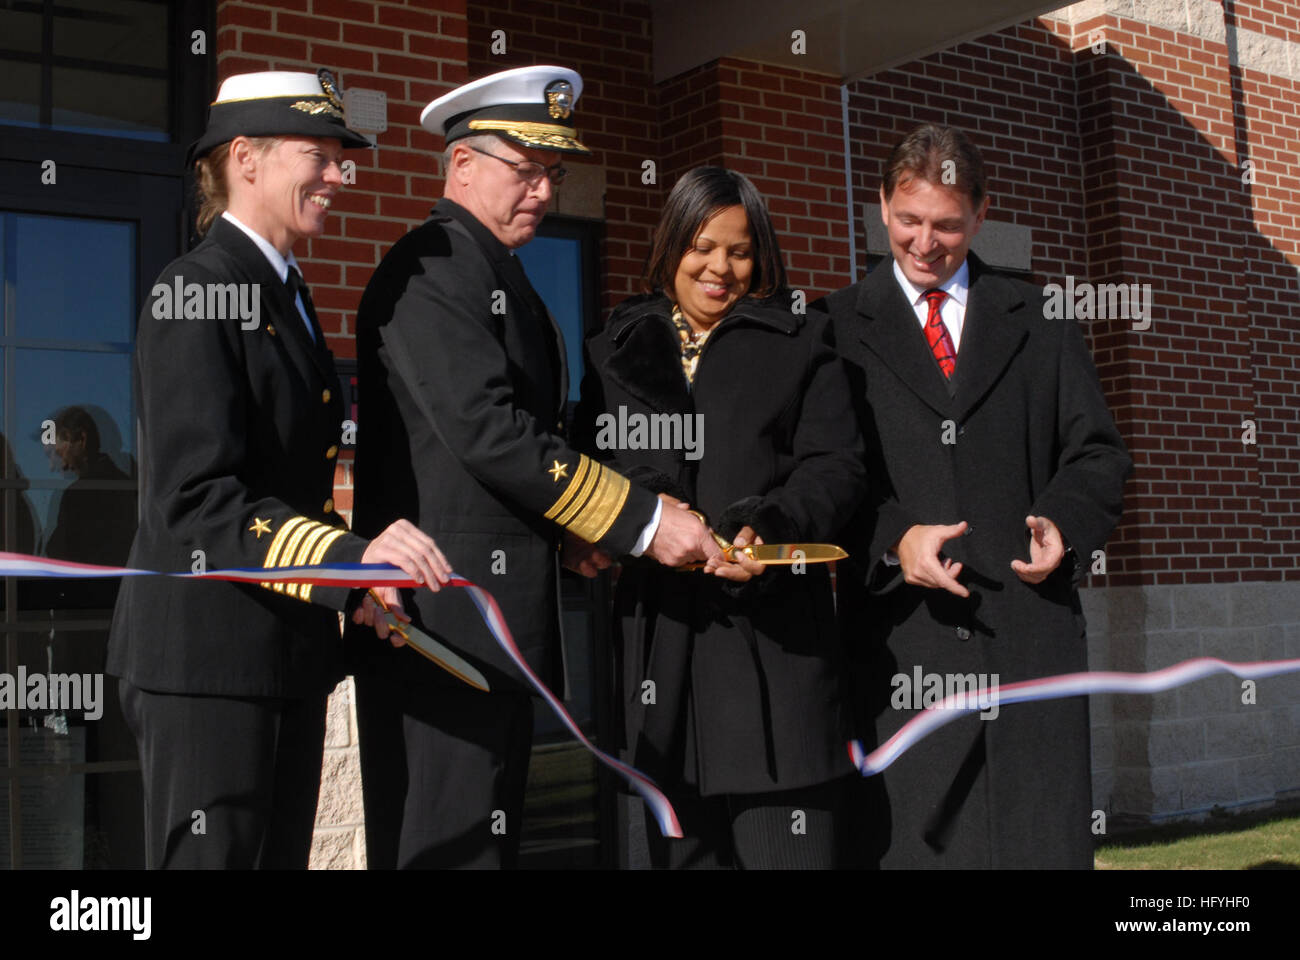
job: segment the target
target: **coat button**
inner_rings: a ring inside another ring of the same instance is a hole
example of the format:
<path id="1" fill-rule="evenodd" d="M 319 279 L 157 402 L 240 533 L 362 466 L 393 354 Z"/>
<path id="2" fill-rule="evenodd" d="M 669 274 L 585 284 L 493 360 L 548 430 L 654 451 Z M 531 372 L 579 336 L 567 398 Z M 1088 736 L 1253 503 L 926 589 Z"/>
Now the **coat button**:
<path id="1" fill-rule="evenodd" d="M 970 639 L 972 635 L 971 631 L 965 627 L 958 627 L 954 630 L 956 635 L 959 640 L 965 641 Z"/>
<path id="2" fill-rule="evenodd" d="M 964 535 L 967 536 L 972 535 L 974 531 L 974 527 L 973 524 L 968 524 L 967 528 L 964 532 Z"/>
<path id="3" fill-rule="evenodd" d="M 277 332 L 273 324 L 268 324 L 266 329 L 270 336 L 276 336 Z"/>
<path id="4" fill-rule="evenodd" d="M 331 497 L 324 502 L 323 509 L 325 513 L 332 513 L 334 508 L 334 502 Z"/>
<path id="5" fill-rule="evenodd" d="M 328 404 L 330 401 L 332 395 L 330 390 L 327 388 L 322 391 L 322 402 Z"/>
<path id="6" fill-rule="evenodd" d="M 338 445 L 332 445 L 326 450 L 325 455 L 327 459 L 334 459 L 338 453 Z"/>

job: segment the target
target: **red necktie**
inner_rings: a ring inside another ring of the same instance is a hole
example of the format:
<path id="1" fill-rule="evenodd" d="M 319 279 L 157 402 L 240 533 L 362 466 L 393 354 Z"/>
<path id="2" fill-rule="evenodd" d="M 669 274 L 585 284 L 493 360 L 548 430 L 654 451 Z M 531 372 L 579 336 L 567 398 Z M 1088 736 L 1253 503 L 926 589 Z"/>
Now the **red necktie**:
<path id="1" fill-rule="evenodd" d="M 927 290 L 923 295 L 928 302 L 929 307 L 925 331 L 926 338 L 945 378 L 950 378 L 955 370 L 956 360 L 956 352 L 948 330 L 942 320 L 940 312 L 941 306 L 947 294 L 941 290 Z"/>

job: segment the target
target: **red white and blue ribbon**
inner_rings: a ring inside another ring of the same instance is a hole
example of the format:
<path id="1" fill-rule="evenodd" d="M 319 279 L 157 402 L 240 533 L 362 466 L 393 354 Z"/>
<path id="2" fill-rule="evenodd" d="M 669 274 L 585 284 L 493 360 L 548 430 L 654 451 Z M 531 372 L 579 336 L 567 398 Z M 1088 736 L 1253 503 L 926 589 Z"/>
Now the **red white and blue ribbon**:
<path id="1" fill-rule="evenodd" d="M 0 552 L 0 576 L 52 578 L 100 578 L 162 575 L 190 579 L 208 579 L 252 583 L 274 582 L 301 583 L 359 588 L 381 586 L 412 588 L 421 586 L 403 571 L 388 564 L 336 563 L 305 567 L 240 568 L 192 573 L 163 574 L 142 569 L 93 565 L 12 553 Z M 586 737 L 561 703 L 531 669 L 519 651 L 499 606 L 490 592 L 453 572 L 448 584 L 466 590 L 492 636 L 574 737 L 603 764 L 622 776 L 649 806 L 664 836 L 681 839 L 683 834 L 672 804 L 653 781 L 636 769 L 599 749 Z"/>
<path id="2" fill-rule="evenodd" d="M 450 580 L 451 585 L 465 588 L 489 630 L 502 648 L 561 720 L 573 736 L 602 763 L 622 776 L 642 797 L 650 808 L 663 835 L 667 837 L 681 838 L 683 834 L 675 812 L 667 798 L 652 780 L 637 770 L 599 749 L 588 740 L 560 702 L 534 673 L 518 650 L 495 598 L 485 589 L 453 573 Z"/>
<path id="3" fill-rule="evenodd" d="M 1148 673 L 1080 672 L 953 693 L 939 703 L 918 713 L 877 749 L 868 754 L 860 740 L 849 741 L 848 748 L 851 761 L 864 777 L 881 773 L 924 737 L 965 714 L 984 710 L 992 706 L 1084 695 L 1117 693 L 1148 694 L 1168 690 L 1219 673 L 1229 673 L 1243 679 L 1252 680 L 1300 671 L 1300 659 L 1253 662 L 1231 662 L 1204 656 Z"/>

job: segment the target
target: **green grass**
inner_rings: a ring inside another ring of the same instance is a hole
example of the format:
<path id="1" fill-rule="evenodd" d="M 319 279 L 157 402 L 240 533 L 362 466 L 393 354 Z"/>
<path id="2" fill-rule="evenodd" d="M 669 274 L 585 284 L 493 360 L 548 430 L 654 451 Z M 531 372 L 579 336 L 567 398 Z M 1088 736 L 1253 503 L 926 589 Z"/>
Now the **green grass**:
<path id="1" fill-rule="evenodd" d="M 1145 829 L 1108 841 L 1097 849 L 1095 864 L 1097 869 L 1126 870 L 1165 869 L 1207 870 L 1272 869 L 1300 869 L 1300 815 L 1274 813 L 1213 817 L 1209 821 Z"/>

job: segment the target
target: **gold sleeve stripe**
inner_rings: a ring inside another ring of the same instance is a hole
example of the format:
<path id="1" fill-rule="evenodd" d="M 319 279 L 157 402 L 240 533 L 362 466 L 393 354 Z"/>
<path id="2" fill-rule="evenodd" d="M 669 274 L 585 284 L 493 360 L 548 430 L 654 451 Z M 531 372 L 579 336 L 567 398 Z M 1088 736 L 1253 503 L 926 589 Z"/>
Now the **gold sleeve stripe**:
<path id="1" fill-rule="evenodd" d="M 275 535 L 269 546 L 264 562 L 264 568 L 270 568 L 278 565 L 278 558 L 282 547 L 295 528 L 304 523 L 308 522 L 306 518 L 301 516 L 296 516 L 287 521 Z"/>
<path id="2" fill-rule="evenodd" d="M 333 528 L 321 523 L 313 523 L 310 531 L 304 538 L 293 554 L 291 560 L 289 551 L 285 550 L 286 566 L 301 566 L 306 565 L 313 549 L 321 538 L 329 533 Z M 306 585 L 292 583 L 285 585 L 285 591 L 287 595 L 296 597 Z"/>
<path id="3" fill-rule="evenodd" d="M 291 566 L 300 566 L 308 564 L 313 551 L 321 538 L 337 528 L 321 523 L 315 523 L 312 531 L 303 540 L 292 560 L 284 565 Z"/>
<path id="4" fill-rule="evenodd" d="M 346 528 L 337 527 L 301 516 L 296 516 L 287 521 L 276 534 L 268 549 L 263 566 L 269 568 L 280 566 L 305 566 L 318 564 L 329 545 L 346 532 Z M 262 581 L 260 585 L 275 592 L 306 600 L 310 598 L 311 585 L 280 582 Z"/>
<path id="5" fill-rule="evenodd" d="M 596 543 L 606 534 L 621 512 L 630 491 L 631 482 L 615 471 L 602 468 L 595 491 L 566 529 L 590 543 Z"/>
<path id="6" fill-rule="evenodd" d="M 295 555 L 302 540 L 314 529 L 319 525 L 314 522 L 308 521 L 297 527 L 282 549 L 278 566 L 293 566 L 292 559 Z M 281 589 L 276 592 L 282 592 L 286 585 L 280 584 Z"/>
<path id="7" fill-rule="evenodd" d="M 336 540 L 347 532 L 344 528 L 328 527 L 329 531 L 315 548 L 308 561 L 308 565 L 317 565 L 321 563 L 329 547 Z M 309 602 L 313 584 L 301 584 L 299 593 L 300 599 Z"/>
<path id="8" fill-rule="evenodd" d="M 600 463 L 592 462 L 582 486 L 577 492 L 567 507 L 554 521 L 562 526 L 567 526 L 579 512 L 590 496 L 597 484 L 605 469 Z"/>
<path id="9" fill-rule="evenodd" d="M 592 461 L 585 455 L 580 455 L 578 467 L 573 477 L 553 505 L 545 512 L 544 517 L 553 520 L 564 510 L 579 489 L 587 475 L 592 465 Z"/>

